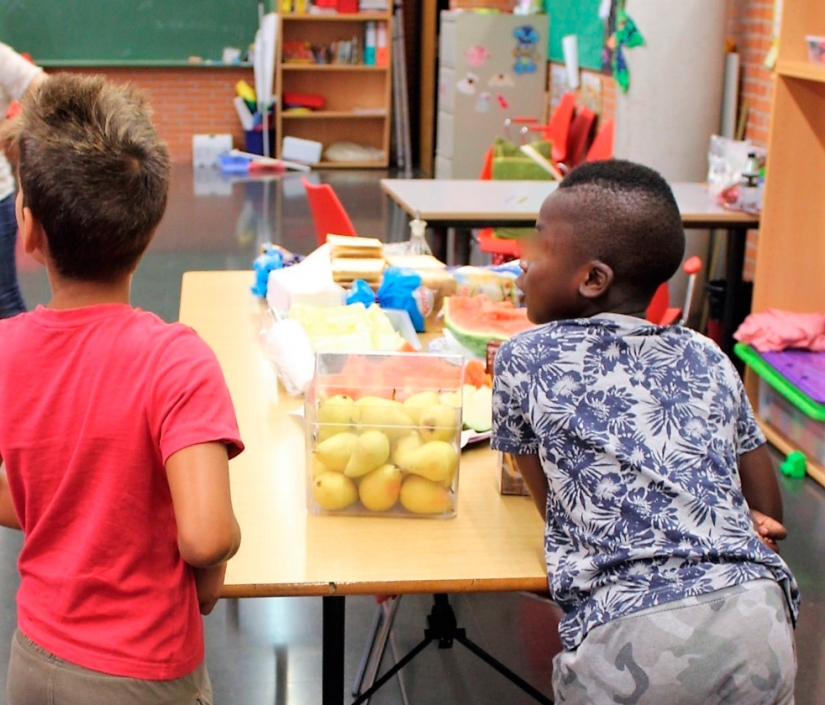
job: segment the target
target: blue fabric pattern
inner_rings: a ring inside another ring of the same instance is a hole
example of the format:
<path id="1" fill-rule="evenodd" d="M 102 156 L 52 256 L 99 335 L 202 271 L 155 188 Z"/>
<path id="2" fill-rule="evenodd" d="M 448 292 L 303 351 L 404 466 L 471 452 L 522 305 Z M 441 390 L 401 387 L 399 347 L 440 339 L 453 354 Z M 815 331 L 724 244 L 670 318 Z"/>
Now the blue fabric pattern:
<path id="1" fill-rule="evenodd" d="M 713 342 L 686 327 L 658 327 L 634 317 L 604 313 L 592 318 L 553 322 L 518 335 L 499 349 L 495 362 L 492 446 L 513 454 L 538 454 L 549 483 L 544 548 L 551 594 L 566 613 L 559 627 L 563 647 L 574 649 L 592 627 L 640 610 L 765 577 L 782 584 L 795 622 L 800 598 L 795 580 L 784 561 L 760 541 L 753 527 L 738 475 L 738 456 L 765 443 L 739 377 L 728 359 Z"/>

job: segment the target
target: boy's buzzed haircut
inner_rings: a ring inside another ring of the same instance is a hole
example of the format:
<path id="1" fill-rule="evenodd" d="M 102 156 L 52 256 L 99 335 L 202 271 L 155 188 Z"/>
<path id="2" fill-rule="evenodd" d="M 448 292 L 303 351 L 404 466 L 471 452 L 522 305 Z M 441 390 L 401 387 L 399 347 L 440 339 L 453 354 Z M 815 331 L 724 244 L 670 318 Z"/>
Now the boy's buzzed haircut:
<path id="1" fill-rule="evenodd" d="M 110 282 L 134 270 L 150 241 L 166 207 L 170 169 L 169 151 L 158 135 L 150 119 L 151 112 L 144 95 L 129 85 L 110 83 L 101 77 L 60 74 L 51 77 L 24 99 L 19 121 L 11 135 L 11 152 L 17 156 L 19 181 L 25 204 L 45 229 L 51 261 L 60 275 L 73 280 Z"/>
<path id="2" fill-rule="evenodd" d="M 581 244 L 592 258 L 601 260 L 613 269 L 616 283 L 648 300 L 658 287 L 676 272 L 684 256 L 685 238 L 679 210 L 669 185 L 659 173 L 647 167 L 624 160 L 608 160 L 582 164 L 570 172 L 559 185 L 559 190 L 576 194 L 576 205 L 585 214 L 586 226 L 579 234 Z"/>

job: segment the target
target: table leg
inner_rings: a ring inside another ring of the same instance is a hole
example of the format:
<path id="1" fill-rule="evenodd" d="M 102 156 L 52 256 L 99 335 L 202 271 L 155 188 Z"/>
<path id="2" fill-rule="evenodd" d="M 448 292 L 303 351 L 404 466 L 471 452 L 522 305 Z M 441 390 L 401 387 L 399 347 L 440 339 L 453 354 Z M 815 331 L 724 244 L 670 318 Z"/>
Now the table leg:
<path id="1" fill-rule="evenodd" d="M 735 342 L 733 335 L 750 310 L 750 301 L 745 305 L 744 300 L 748 295 L 748 290 L 743 284 L 742 274 L 745 258 L 747 234 L 747 229 L 729 229 L 727 237 L 726 260 L 726 289 L 725 304 L 723 316 L 723 330 L 722 349 L 731 359 L 741 374 L 744 370 L 744 363 L 735 356 L 733 349 Z"/>
<path id="2" fill-rule="evenodd" d="M 344 705 L 344 670 L 345 648 L 345 596 L 323 596 L 322 667 L 322 705 Z"/>

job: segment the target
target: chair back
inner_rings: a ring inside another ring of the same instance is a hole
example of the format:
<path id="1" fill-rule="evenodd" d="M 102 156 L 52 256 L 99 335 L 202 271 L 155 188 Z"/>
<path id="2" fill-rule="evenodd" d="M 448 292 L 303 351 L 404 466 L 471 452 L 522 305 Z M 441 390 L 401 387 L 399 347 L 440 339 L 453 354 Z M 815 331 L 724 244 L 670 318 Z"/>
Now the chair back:
<path id="1" fill-rule="evenodd" d="M 614 141 L 614 120 L 607 120 L 594 138 L 592 143 L 587 151 L 585 161 L 589 162 L 613 159 Z"/>
<path id="2" fill-rule="evenodd" d="M 569 135 L 574 116 L 576 101 L 576 95 L 573 91 L 563 95 L 559 103 L 553 112 L 544 131 L 545 137 L 552 141 L 552 156 L 555 163 L 564 162 L 567 158 Z"/>
<path id="3" fill-rule="evenodd" d="M 319 246 L 325 244 L 328 233 L 346 236 L 357 236 L 356 230 L 344 208 L 330 184 L 313 184 L 304 177 L 300 177 L 306 192 Z"/>
<path id="4" fill-rule="evenodd" d="M 588 107 L 584 106 L 578 111 L 571 124 L 568 137 L 566 158 L 564 162 L 568 169 L 572 169 L 583 161 L 588 147 L 592 130 L 595 123 L 596 116 L 595 112 Z"/>

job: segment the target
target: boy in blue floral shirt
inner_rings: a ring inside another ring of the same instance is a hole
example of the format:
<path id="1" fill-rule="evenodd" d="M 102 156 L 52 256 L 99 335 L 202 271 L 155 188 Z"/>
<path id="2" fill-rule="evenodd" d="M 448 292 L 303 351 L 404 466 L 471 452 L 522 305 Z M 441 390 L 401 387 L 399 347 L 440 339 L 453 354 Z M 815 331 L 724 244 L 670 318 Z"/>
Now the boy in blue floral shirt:
<path id="1" fill-rule="evenodd" d="M 553 660 L 556 703 L 685 703 L 792 703 L 796 664 L 792 629 L 798 612 L 798 589 L 790 570 L 773 548 L 783 535 L 781 497 L 772 463 L 739 377 L 728 358 L 707 338 L 681 326 L 661 327 L 645 322 L 645 311 L 657 287 L 674 275 L 683 257 L 685 240 L 678 207 L 666 182 L 653 170 L 625 161 L 587 163 L 571 172 L 542 206 L 534 235 L 525 244 L 519 281 L 530 319 L 540 326 L 515 337 L 499 349 L 495 362 L 493 447 L 513 455 L 545 521 L 545 554 L 551 595 L 566 613 L 559 628 L 564 650 Z"/>

